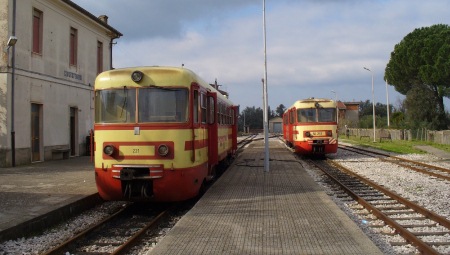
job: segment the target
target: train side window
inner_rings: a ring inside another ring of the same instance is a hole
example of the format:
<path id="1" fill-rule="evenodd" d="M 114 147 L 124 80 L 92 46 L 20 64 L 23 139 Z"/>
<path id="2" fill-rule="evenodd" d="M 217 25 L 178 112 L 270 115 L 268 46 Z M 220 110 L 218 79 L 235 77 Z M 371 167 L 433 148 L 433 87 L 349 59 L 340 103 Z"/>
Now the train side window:
<path id="1" fill-rule="evenodd" d="M 295 123 L 294 122 L 294 111 L 290 111 L 289 114 L 290 125 L 291 124 Z"/>
<path id="2" fill-rule="evenodd" d="M 234 119 L 235 113 L 234 109 L 231 109 L 230 124 L 233 125 L 235 124 Z"/>
<path id="3" fill-rule="evenodd" d="M 229 108 L 225 106 L 225 124 L 228 125 L 229 123 Z"/>
<path id="4" fill-rule="evenodd" d="M 213 124 L 215 121 L 215 113 L 214 102 L 214 98 L 212 97 L 208 97 L 208 107 L 209 111 L 208 122 L 209 124 Z"/>
<path id="5" fill-rule="evenodd" d="M 218 116 L 219 120 L 219 124 L 223 124 L 223 118 L 222 105 L 220 102 L 218 108 L 219 116 L 218 114 L 219 118 Z"/>
<path id="6" fill-rule="evenodd" d="M 199 122 L 198 115 L 199 110 L 197 109 L 199 109 L 199 105 L 198 92 L 196 89 L 194 92 L 193 110 L 193 121 L 194 123 L 198 123 Z"/>
<path id="7" fill-rule="evenodd" d="M 200 103 L 201 111 L 201 115 L 202 123 L 206 124 L 207 118 L 207 99 L 205 94 L 201 93 L 201 105 Z"/>

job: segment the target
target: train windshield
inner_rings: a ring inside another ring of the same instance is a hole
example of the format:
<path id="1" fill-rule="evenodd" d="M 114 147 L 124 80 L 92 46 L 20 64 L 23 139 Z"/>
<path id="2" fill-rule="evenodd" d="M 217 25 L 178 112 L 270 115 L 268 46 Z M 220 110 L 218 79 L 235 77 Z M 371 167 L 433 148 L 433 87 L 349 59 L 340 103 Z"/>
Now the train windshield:
<path id="1" fill-rule="evenodd" d="M 139 122 L 187 122 L 188 110 L 188 90 L 179 88 L 150 87 L 148 88 L 143 88 L 139 89 L 138 101 L 139 117 L 138 116 Z"/>
<path id="2" fill-rule="evenodd" d="M 95 91 L 95 123 L 135 123 L 136 92 L 135 88 L 130 89 L 125 86 L 124 85 L 123 89 L 105 90 Z"/>
<path id="3" fill-rule="evenodd" d="M 188 90 L 179 88 L 167 88 L 154 86 L 146 88 L 127 88 L 126 86 L 122 89 L 98 90 L 95 94 L 95 123 L 136 123 L 136 109 L 138 113 L 137 122 L 141 123 L 158 122 L 187 122 L 188 116 Z"/>
<path id="4" fill-rule="evenodd" d="M 315 122 L 335 122 L 336 120 L 336 108 L 309 108 L 305 109 L 298 109 L 297 112 L 297 116 L 298 122 L 302 123 Z"/>

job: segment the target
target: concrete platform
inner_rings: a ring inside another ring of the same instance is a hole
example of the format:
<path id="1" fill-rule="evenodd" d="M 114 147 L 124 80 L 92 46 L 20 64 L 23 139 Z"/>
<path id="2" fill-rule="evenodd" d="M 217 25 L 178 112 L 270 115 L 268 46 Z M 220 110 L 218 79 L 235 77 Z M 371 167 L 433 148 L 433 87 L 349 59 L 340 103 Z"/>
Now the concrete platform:
<path id="1" fill-rule="evenodd" d="M 32 164 L 24 166 L 19 166 L 12 168 L 0 168 L 0 241 L 8 240 L 18 238 L 33 232 L 43 226 L 48 226 L 72 215 L 74 212 L 81 211 L 86 207 L 90 207 L 100 201 L 96 189 L 93 164 L 88 157 L 75 157 L 63 160 L 58 160 Z"/>
<path id="2" fill-rule="evenodd" d="M 252 143 L 235 161 L 233 165 L 207 192 L 202 198 L 153 249 L 149 254 L 293 254 L 383 254 L 358 227 L 355 223 L 346 216 L 314 181 L 302 167 L 293 155 L 278 139 L 270 140 L 270 157 L 269 172 L 264 172 L 264 147 L 262 141 Z"/>

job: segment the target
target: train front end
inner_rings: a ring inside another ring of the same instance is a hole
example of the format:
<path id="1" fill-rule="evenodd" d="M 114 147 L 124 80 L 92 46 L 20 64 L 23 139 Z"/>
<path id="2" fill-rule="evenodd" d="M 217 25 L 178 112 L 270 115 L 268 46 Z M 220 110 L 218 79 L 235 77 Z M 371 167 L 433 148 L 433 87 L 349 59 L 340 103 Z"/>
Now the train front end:
<path id="1" fill-rule="evenodd" d="M 208 171 L 207 162 L 207 147 L 201 146 L 195 151 L 196 137 L 206 137 L 207 130 L 192 126 L 192 87 L 195 82 L 195 76 L 190 72 L 174 68 L 156 68 L 126 69 L 118 69 L 102 73 L 96 78 L 95 96 L 94 154 L 96 184 L 101 197 L 106 200 L 163 201 L 182 201 L 196 196 Z"/>
<path id="2" fill-rule="evenodd" d="M 326 99 L 312 99 L 301 100 L 297 101 L 291 108 L 287 110 L 285 123 L 289 123 L 285 127 L 285 139 L 294 149 L 296 153 L 303 155 L 323 155 L 337 152 L 338 144 L 337 110 L 335 101 Z"/>

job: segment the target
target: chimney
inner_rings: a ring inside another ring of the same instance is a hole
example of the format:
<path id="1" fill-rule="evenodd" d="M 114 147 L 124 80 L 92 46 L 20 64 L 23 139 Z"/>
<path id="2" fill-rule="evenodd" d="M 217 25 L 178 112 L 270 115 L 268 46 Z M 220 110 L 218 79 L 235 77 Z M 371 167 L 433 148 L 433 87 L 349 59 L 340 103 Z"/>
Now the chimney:
<path id="1" fill-rule="evenodd" d="M 102 15 L 97 18 L 106 24 L 108 24 L 108 16 L 104 15 Z"/>

